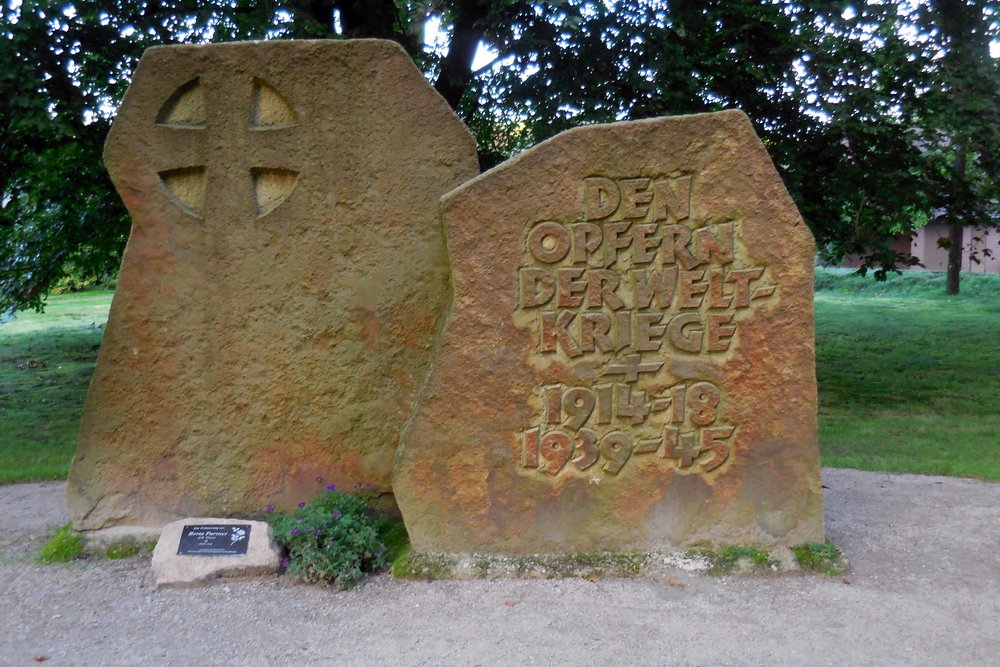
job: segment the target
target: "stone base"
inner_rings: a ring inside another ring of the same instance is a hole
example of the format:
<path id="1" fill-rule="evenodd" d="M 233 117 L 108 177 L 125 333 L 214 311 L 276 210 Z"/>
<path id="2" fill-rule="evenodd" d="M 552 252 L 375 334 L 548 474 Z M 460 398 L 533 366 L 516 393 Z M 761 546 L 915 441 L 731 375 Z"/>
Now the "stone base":
<path id="1" fill-rule="evenodd" d="M 279 569 L 280 555 L 274 543 L 270 526 L 264 522 L 240 519 L 190 518 L 171 523 L 164 527 L 152 556 L 152 569 L 156 587 L 187 587 L 204 585 L 214 578 L 274 574 Z M 217 525 L 250 524 L 249 544 L 245 555 L 210 555 L 206 556 L 178 555 L 178 549 L 184 525 Z"/>
<path id="2" fill-rule="evenodd" d="M 457 554 L 411 553 L 393 564 L 393 575 L 398 578 L 437 580 L 442 579 L 555 578 L 568 577 L 585 578 L 632 577 L 672 577 L 681 573 L 740 574 L 783 573 L 809 571 L 832 575 L 845 572 L 849 564 L 846 557 L 832 545 L 833 553 L 825 559 L 800 560 L 795 551 L 804 548 L 813 553 L 814 544 L 797 547 L 778 546 L 768 551 L 734 546 L 719 550 L 692 550 L 685 552 L 600 552 L 559 555 L 544 555 L 511 556 L 500 554 Z"/>
<path id="3" fill-rule="evenodd" d="M 98 530 L 80 532 L 85 542 L 88 551 L 103 551 L 113 545 L 128 542 L 134 542 L 141 544 L 157 542 L 162 530 L 162 526 L 149 526 L 129 525 L 127 526 L 115 526 Z"/>

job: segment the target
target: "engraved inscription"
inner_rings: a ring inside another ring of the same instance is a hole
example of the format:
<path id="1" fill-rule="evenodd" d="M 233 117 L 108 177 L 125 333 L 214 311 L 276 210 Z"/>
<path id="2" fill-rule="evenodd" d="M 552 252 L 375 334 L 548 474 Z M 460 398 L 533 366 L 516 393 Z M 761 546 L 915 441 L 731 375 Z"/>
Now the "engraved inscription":
<path id="1" fill-rule="evenodd" d="M 518 303 L 514 323 L 534 334 L 533 362 L 540 368 L 563 367 L 576 379 L 540 387 L 532 401 L 536 416 L 520 434 L 521 469 L 542 479 L 559 474 L 618 475 L 634 460 L 644 456 L 682 474 L 707 474 L 723 469 L 730 457 L 738 425 L 725 421 L 726 390 L 707 378 L 678 375 L 671 360 L 720 364 L 739 339 L 739 324 L 759 305 L 775 299 L 778 292 L 766 266 L 752 259 L 741 241 L 740 217 L 696 210 L 697 174 L 680 172 L 659 176 L 587 177 L 580 185 L 580 208 L 573 218 L 530 221 L 525 226 L 522 262 L 515 279 Z"/>
<path id="2" fill-rule="evenodd" d="M 667 387 L 660 397 L 652 397 L 642 390 L 634 390 L 634 385 L 622 382 L 598 384 L 591 387 L 555 385 L 541 387 L 543 411 L 541 425 L 524 430 L 521 435 L 522 467 L 553 475 L 560 473 L 568 465 L 583 472 L 600 462 L 600 469 L 609 474 L 618 474 L 633 456 L 659 453 L 660 459 L 673 463 L 679 472 L 711 472 L 724 464 L 731 454 L 731 438 L 737 428 L 718 418 L 723 396 L 721 390 L 709 381 L 696 381 Z"/>

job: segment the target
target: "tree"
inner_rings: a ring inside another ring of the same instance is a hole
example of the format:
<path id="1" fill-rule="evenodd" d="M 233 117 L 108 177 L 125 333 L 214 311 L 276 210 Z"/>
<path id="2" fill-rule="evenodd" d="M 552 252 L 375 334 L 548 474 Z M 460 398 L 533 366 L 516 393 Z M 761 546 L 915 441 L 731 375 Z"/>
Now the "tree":
<path id="1" fill-rule="evenodd" d="M 93 93 L 76 84 L 70 66 L 78 46 L 67 40 L 68 35 L 52 28 L 53 14 L 41 11 L 22 15 L 15 25 L 8 27 L 0 46 L 0 91 L 3 101 L 0 111 L 0 305 L 0 313 L 6 307 L 38 307 L 48 288 L 70 270 L 89 276 L 116 270 L 128 228 L 127 216 L 101 165 L 100 150 L 110 123 L 106 117 L 93 117 L 89 123 L 88 111 L 97 108 Z M 104 95 L 111 86 L 102 80 Z"/>
<path id="2" fill-rule="evenodd" d="M 60 1 L 25 1 L 19 8 L 6 8 L 0 56 L 2 169 L 0 181 L 0 308 L 39 307 L 48 289 L 69 272 L 88 277 L 115 270 L 127 233 L 127 218 L 100 165 L 100 150 L 113 110 L 143 49 L 153 44 L 243 39 L 381 37 L 399 42 L 442 95 L 476 132 L 483 167 L 493 166 L 513 153 L 574 125 L 739 107 L 751 117 L 826 258 L 860 252 L 878 277 L 912 258 L 897 255 L 888 245 L 894 234 L 912 228 L 914 216 L 944 202 L 940 160 L 928 155 L 929 129 L 960 141 L 977 165 L 964 174 L 990 174 L 978 138 L 947 129 L 962 127 L 947 117 L 956 90 L 970 111 L 996 91 L 959 83 L 941 74 L 965 69 L 966 56 L 951 53 L 961 43 L 983 44 L 985 8 L 970 39 L 960 28 L 930 32 L 949 2 L 982 8 L 985 0 L 939 0 L 932 14 L 899 1 L 848 4 L 831 0 L 805 3 L 770 0 L 621 0 L 613 4 L 591 0 L 310 0 L 233 2 L 229 0 L 79 1 L 64 7 Z M 428 16 L 439 17 L 450 44 L 446 54 L 425 50 L 421 33 Z M 472 59 L 481 41 L 499 54 L 494 64 L 474 72 Z M 948 199 L 950 211 L 965 211 L 954 202 L 982 202 L 986 190 L 970 188 Z"/>
<path id="3" fill-rule="evenodd" d="M 990 20 L 994 21 L 993 39 L 997 33 L 995 22 L 1000 19 L 995 12 L 991 15 L 984 0 L 933 0 L 922 17 L 926 30 L 937 30 L 940 37 L 934 72 L 937 85 L 927 94 L 927 111 L 922 120 L 925 133 L 929 141 L 928 154 L 938 165 L 939 187 L 934 202 L 948 222 L 948 257 L 946 290 L 950 295 L 959 293 L 964 231 L 968 227 L 1000 229 L 1000 178 L 997 161 L 1000 150 L 1000 64 L 990 56 L 989 46 L 991 39 Z"/>
<path id="4" fill-rule="evenodd" d="M 914 261 L 897 254 L 888 246 L 895 234 L 911 228 L 914 210 L 927 208 L 928 194 L 912 120 L 924 76 L 926 56 L 902 37 L 908 18 L 896 3 L 866 3 L 852 14 L 843 12 L 844 3 L 812 3 L 808 6 L 764 0 L 678 0 L 668 3 L 619 3 L 612 11 L 603 5 L 559 5 L 559 12 L 531 12 L 496 37 L 494 43 L 512 62 L 481 77 L 485 98 L 476 121 L 490 123 L 516 109 L 533 143 L 575 124 L 740 107 L 750 116 L 825 255 L 834 262 L 848 253 L 861 254 L 881 278 L 898 263 Z"/>

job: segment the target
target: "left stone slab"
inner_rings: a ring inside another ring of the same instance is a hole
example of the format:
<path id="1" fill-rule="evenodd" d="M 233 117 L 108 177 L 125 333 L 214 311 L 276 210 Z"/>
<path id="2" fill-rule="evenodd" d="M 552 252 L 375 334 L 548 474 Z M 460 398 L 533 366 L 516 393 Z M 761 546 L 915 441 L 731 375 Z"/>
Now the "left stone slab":
<path id="1" fill-rule="evenodd" d="M 86 407 L 67 494 L 76 529 L 97 530 L 114 526 L 161 526 L 182 516 L 254 514 L 271 502 L 284 509 L 315 495 L 317 476 L 348 490 L 358 483 L 388 495 L 395 448 L 416 392 L 425 376 L 438 323 L 449 297 L 447 256 L 437 210 L 440 196 L 478 173 L 474 139 L 400 48 L 390 41 L 361 40 L 244 43 L 152 48 L 143 55 L 104 148 L 107 168 L 134 221 Z"/>
<path id="2" fill-rule="evenodd" d="M 266 522 L 236 519 L 202 518 L 191 518 L 173 522 L 164 527 L 153 553 L 151 564 L 156 587 L 201 585 L 214 578 L 271 574 L 276 573 L 280 565 L 279 554 L 273 542 L 270 526 Z"/>

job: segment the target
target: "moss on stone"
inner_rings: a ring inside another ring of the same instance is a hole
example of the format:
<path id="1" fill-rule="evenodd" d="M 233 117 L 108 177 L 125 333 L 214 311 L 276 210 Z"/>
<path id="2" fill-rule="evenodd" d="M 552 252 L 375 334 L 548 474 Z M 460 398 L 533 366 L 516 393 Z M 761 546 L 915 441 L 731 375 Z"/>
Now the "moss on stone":
<path id="1" fill-rule="evenodd" d="M 408 579 L 482 579 L 512 577 L 533 578 L 594 578 L 646 576 L 654 573 L 680 570 L 713 574 L 754 574 L 805 570 L 832 574 L 843 572 L 847 564 L 838 548 L 828 542 L 824 544 L 808 544 L 788 549 L 783 547 L 773 552 L 753 546 L 731 545 L 713 549 L 696 549 L 683 553 L 643 552 L 586 552 L 558 555 L 537 554 L 517 556 L 494 554 L 418 554 L 407 548 L 392 564 L 393 577 Z"/>
<path id="2" fill-rule="evenodd" d="M 742 572 L 754 572 L 777 571 L 780 563 L 767 551 L 750 546 L 730 545 L 719 550 L 703 549 L 696 550 L 688 553 L 694 556 L 706 559 L 709 565 L 707 572 L 714 575 Z"/>
<path id="3" fill-rule="evenodd" d="M 447 556 L 440 555 L 416 554 L 408 548 L 392 562 L 392 571 L 393 577 L 403 579 L 422 579 L 433 580 L 450 578 L 452 568 Z"/>
<path id="4" fill-rule="evenodd" d="M 393 576 L 404 578 L 447 579 L 517 577 L 542 578 L 561 578 L 630 577 L 643 575 L 658 565 L 655 553 L 637 552 L 590 552 L 559 555 L 535 555 L 511 556 L 492 554 L 449 555 L 441 554 L 421 554 L 409 553 L 393 563 Z"/>
<path id="5" fill-rule="evenodd" d="M 155 546 L 155 541 L 144 544 L 134 537 L 127 537 L 113 542 L 107 545 L 104 550 L 104 556 L 111 560 L 123 559 L 143 552 L 150 553 Z"/>
<path id="6" fill-rule="evenodd" d="M 847 560 L 842 551 L 830 541 L 823 543 L 807 543 L 790 547 L 800 568 L 805 571 L 817 572 L 829 575 L 837 575 L 842 574 L 846 571 L 848 564 Z"/>

